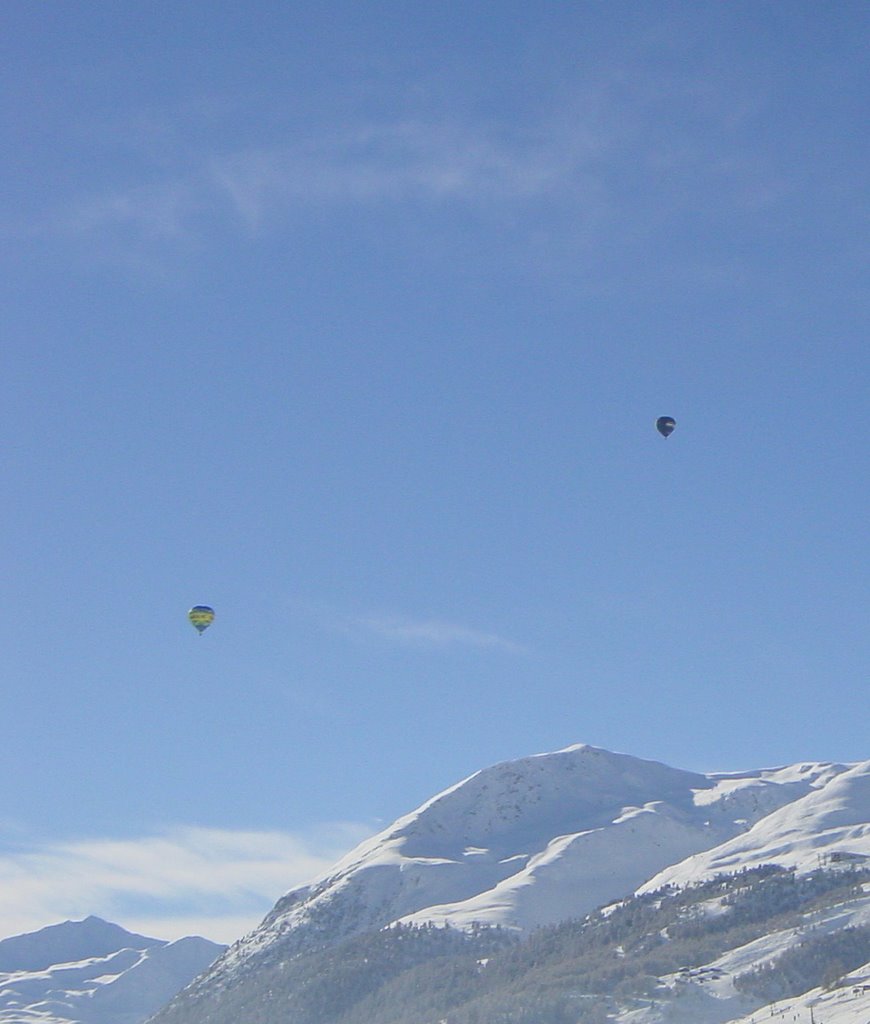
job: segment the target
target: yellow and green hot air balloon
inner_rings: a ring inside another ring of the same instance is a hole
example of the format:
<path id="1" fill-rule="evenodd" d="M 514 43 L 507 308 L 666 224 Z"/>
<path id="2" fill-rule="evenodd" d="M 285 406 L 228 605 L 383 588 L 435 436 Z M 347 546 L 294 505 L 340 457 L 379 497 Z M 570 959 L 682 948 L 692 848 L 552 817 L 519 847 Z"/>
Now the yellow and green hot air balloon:
<path id="1" fill-rule="evenodd" d="M 189 620 L 201 635 L 211 624 L 214 620 L 215 614 L 214 610 L 209 606 L 198 605 L 191 608 L 188 614 Z"/>

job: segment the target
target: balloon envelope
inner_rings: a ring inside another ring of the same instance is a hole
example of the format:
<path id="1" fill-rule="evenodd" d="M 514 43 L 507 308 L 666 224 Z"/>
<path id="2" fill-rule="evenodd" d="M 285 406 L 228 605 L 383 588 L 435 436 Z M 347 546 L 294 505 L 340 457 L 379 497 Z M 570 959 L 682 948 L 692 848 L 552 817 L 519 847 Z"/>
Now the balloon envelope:
<path id="1" fill-rule="evenodd" d="M 198 605 L 191 608 L 188 614 L 189 621 L 200 634 L 210 626 L 215 616 L 214 610 L 207 606 Z"/>
<path id="2" fill-rule="evenodd" d="M 662 416 L 657 419 L 656 423 L 656 427 L 658 431 L 662 436 L 667 437 L 672 433 L 676 426 L 676 422 L 672 417 L 666 416 Z"/>

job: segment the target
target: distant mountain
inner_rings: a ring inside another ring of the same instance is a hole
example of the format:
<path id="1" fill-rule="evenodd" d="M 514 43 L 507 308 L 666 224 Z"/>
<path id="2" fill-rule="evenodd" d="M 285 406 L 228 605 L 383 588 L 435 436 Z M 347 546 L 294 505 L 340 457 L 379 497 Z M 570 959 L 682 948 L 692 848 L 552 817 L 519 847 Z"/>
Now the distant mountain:
<path id="1" fill-rule="evenodd" d="M 166 1009 L 155 1016 L 153 1024 L 233 1024 L 233 1017 L 256 1016 L 257 1024 L 293 1024 L 297 1016 L 268 1014 L 261 1003 L 266 978 L 268 990 L 300 994 L 283 981 L 314 957 L 310 985 L 342 949 L 353 963 L 353 949 L 366 947 L 386 927 L 398 928 L 406 950 L 436 945 L 431 927 L 449 928 L 440 938 L 451 944 L 455 934 L 480 938 L 482 928 L 493 928 L 484 941 L 491 943 L 587 915 L 596 908 L 665 885 L 687 887 L 709 878 L 771 863 L 805 872 L 824 865 L 870 864 L 870 762 L 854 765 L 814 763 L 735 774 L 699 774 L 583 745 L 485 768 L 441 794 L 352 851 L 328 873 L 282 898 L 260 927 L 234 945 Z M 396 962 L 397 947 L 388 936 L 379 979 L 363 969 L 359 985 L 383 984 Z M 343 1017 L 297 1017 L 326 1024 Z M 383 1008 L 371 1021 L 386 1021 Z"/>
<path id="2" fill-rule="evenodd" d="M 0 1024 L 139 1024 L 156 1011 L 203 970 L 226 948 L 202 938 L 191 937 L 172 942 L 141 936 L 93 916 L 81 921 L 70 921 L 0 941 Z"/>
<path id="3" fill-rule="evenodd" d="M 106 956 L 124 948 L 148 949 L 166 944 L 160 940 L 131 933 L 120 927 L 91 915 L 82 921 L 70 921 L 46 927 L 38 931 L 0 940 L 0 973 L 43 971 L 56 964 L 76 962 L 88 958 Z"/>

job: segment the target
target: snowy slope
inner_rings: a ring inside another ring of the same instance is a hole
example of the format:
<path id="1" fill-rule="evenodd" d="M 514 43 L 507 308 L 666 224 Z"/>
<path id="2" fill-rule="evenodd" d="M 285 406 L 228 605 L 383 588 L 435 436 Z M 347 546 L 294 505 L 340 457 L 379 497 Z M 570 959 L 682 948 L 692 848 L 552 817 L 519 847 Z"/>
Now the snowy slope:
<path id="1" fill-rule="evenodd" d="M 867 1024 L 870 1019 L 870 963 L 846 977 L 843 985 L 831 991 L 816 988 L 793 999 L 785 999 L 773 1004 L 757 1005 L 735 993 L 729 979 L 702 982 L 700 972 L 696 980 L 675 983 L 674 998 L 667 1000 L 648 1000 L 649 1006 L 624 1011 L 613 1018 L 616 1024 L 769 1024 L 814 1024 Z"/>
<path id="2" fill-rule="evenodd" d="M 655 875 L 643 888 L 652 891 L 666 884 L 683 885 L 719 874 L 773 862 L 803 871 L 812 870 L 832 855 L 870 861 L 870 760 L 845 768 L 839 766 L 822 773 L 814 782 L 808 794 L 765 816 L 740 836 L 674 865 Z"/>
<path id="3" fill-rule="evenodd" d="M 170 943 L 134 934 L 92 916 L 81 922 L 67 922 L 0 942 L 0 1023 L 5 1024 L 70 1024 L 138 1024 L 160 1008 L 214 960 L 224 947 L 193 936 Z"/>
<path id="4" fill-rule="evenodd" d="M 671 880 L 685 882 L 708 871 L 737 870 L 745 861 L 791 859 L 798 853 L 863 852 L 870 818 L 865 789 L 868 765 L 805 764 L 733 775 L 703 775 L 579 744 L 565 750 L 505 763 L 479 772 L 442 793 L 351 852 L 327 874 L 283 897 L 259 928 L 235 944 L 189 991 L 194 998 L 230 984 L 262 963 L 399 921 L 469 926 L 475 920 L 519 930 L 574 917 L 645 886 Z"/>
<path id="5" fill-rule="evenodd" d="M 817 987 L 793 998 L 762 1004 L 736 992 L 732 979 L 762 963 L 773 961 L 808 938 L 817 938 L 851 927 L 867 927 L 870 923 L 870 885 L 864 884 L 865 896 L 839 906 L 805 915 L 800 927 L 770 934 L 727 953 L 710 964 L 679 977 L 665 979 L 671 987 L 672 1000 L 660 1000 L 658 1004 L 622 1013 L 615 1019 L 621 1024 L 717 1024 L 728 1021 L 732 1024 L 758 1024 L 769 1020 L 818 1024 L 868 1024 L 870 1020 L 870 962 L 845 976 L 829 991 Z"/>
<path id="6" fill-rule="evenodd" d="M 8 938 L 0 941 L 0 972 L 41 971 L 55 964 L 74 962 L 90 957 L 105 956 L 124 948 L 133 948 L 143 950 L 164 944 L 159 940 L 128 932 L 119 926 L 90 915 L 85 920 L 49 926 L 38 931 Z"/>
<path id="7" fill-rule="evenodd" d="M 849 974 L 842 985 L 831 991 L 816 988 L 796 998 L 777 1002 L 773 1010 L 765 1008 L 733 1021 L 733 1024 L 759 1024 L 763 1021 L 797 1022 L 803 1024 L 866 1024 L 870 1019 L 870 962 L 860 969 Z M 692 1024 L 714 1024 L 698 1017 Z"/>
<path id="8" fill-rule="evenodd" d="M 733 980 L 760 964 L 774 961 L 809 938 L 818 939 L 846 928 L 870 926 L 870 885 L 864 885 L 865 897 L 804 915 L 799 927 L 773 932 L 728 952 L 708 964 L 664 978 L 663 990 L 653 998 L 636 1001 L 643 1004 L 622 1012 L 614 1019 L 621 1024 L 755 1024 L 775 1016 L 771 1005 L 737 992 Z M 832 993 L 814 989 L 794 999 L 784 999 L 772 1005 L 781 1020 L 810 1022 L 810 1007 L 818 1024 L 850 1024 L 854 1021 L 866 1024 L 870 1021 L 870 967 L 870 963 L 851 974 Z M 859 991 L 866 984 L 867 992 Z"/>

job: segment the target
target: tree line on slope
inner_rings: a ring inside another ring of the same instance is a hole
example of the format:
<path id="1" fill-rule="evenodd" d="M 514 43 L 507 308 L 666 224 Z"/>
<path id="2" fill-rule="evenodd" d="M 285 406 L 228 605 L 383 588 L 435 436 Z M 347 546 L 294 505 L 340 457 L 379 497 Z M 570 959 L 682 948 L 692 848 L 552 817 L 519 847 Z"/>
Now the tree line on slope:
<path id="1" fill-rule="evenodd" d="M 832 934 L 808 938 L 773 961 L 764 963 L 735 980 L 738 990 L 768 1002 L 796 996 L 815 987 L 834 988 L 849 973 L 870 962 L 870 926 L 846 928 Z"/>
<path id="2" fill-rule="evenodd" d="M 767 865 L 683 889 L 672 888 L 630 898 L 578 920 L 541 928 L 522 940 L 502 929 L 481 927 L 467 933 L 450 928 L 400 926 L 360 935 L 327 949 L 278 958 L 224 990 L 191 1004 L 182 997 L 154 1020 L 156 1024 L 232 1024 L 244 1019 L 259 1024 L 530 1024 L 601 1024 L 617 1006 L 668 997 L 660 977 L 706 965 L 724 953 L 773 931 L 799 926 L 807 913 L 863 896 L 862 884 L 870 879 L 870 870 L 822 870 L 803 876 L 776 866 Z M 747 992 L 764 1000 L 792 993 L 805 966 L 804 992 L 833 971 L 861 956 L 865 935 L 844 935 L 842 943 L 819 943 L 799 955 L 797 950 L 747 982 Z"/>

